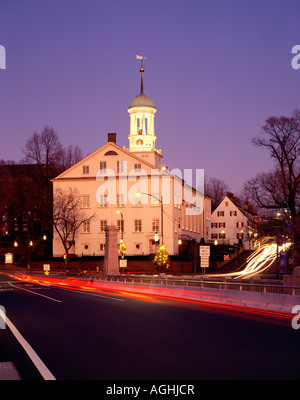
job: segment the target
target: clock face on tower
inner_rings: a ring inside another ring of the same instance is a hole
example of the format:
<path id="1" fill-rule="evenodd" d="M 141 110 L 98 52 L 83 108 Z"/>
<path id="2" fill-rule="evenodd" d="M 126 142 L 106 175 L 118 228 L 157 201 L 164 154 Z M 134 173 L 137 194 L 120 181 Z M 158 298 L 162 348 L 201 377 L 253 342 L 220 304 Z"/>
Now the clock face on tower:
<path id="1" fill-rule="evenodd" d="M 143 144 L 143 140 L 139 139 L 136 141 L 136 145 L 138 146 L 142 146 Z"/>

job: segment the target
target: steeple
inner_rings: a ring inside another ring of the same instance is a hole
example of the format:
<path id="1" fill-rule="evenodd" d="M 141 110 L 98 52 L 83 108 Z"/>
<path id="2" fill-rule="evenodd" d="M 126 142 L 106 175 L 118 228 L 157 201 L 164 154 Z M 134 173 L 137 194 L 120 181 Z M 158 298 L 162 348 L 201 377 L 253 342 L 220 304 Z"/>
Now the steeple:
<path id="1" fill-rule="evenodd" d="M 156 137 L 154 131 L 154 117 L 157 110 L 152 99 L 144 94 L 144 88 L 143 75 L 145 70 L 143 66 L 143 61 L 147 57 L 140 56 L 136 56 L 136 58 L 141 60 L 141 66 L 139 70 L 141 74 L 141 83 L 140 94 L 134 97 L 130 103 L 128 111 L 130 115 L 130 121 L 129 150 L 131 152 L 138 152 L 142 157 L 151 158 L 150 153 L 152 154 L 154 160 L 149 160 L 159 167 L 161 163 L 161 151 L 157 150 L 155 146 Z"/>

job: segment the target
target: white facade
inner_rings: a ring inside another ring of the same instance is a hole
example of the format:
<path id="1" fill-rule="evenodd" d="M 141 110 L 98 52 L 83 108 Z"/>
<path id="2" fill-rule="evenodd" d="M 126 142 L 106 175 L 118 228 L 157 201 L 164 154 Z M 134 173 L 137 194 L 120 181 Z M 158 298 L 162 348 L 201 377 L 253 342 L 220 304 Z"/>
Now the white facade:
<path id="1" fill-rule="evenodd" d="M 143 255 L 155 253 L 162 242 L 170 255 L 179 253 L 179 239 L 194 239 L 199 243 L 201 238 L 208 239 L 208 225 L 210 221 L 211 199 L 203 196 L 194 189 L 184 183 L 182 179 L 172 175 L 163 167 L 161 151 L 156 149 L 155 145 L 156 137 L 154 133 L 154 115 L 156 111 L 153 101 L 142 92 L 131 101 L 129 109 L 130 121 L 129 149 L 116 145 L 116 134 L 108 134 L 108 142 L 103 146 L 87 157 L 64 172 L 53 180 L 53 189 L 60 188 L 76 187 L 82 196 L 82 206 L 88 215 L 93 215 L 93 219 L 82 226 L 75 238 L 75 243 L 70 250 L 70 254 L 83 255 L 104 255 L 105 235 L 106 227 L 112 225 L 117 227 L 119 232 L 119 240 L 123 239 L 127 250 L 125 255 Z M 63 246 L 56 232 L 54 230 L 53 255 L 61 257 L 64 252 Z M 159 243 L 155 242 L 156 234 L 159 238 Z"/>
<path id="2" fill-rule="evenodd" d="M 210 239 L 212 242 L 217 241 L 218 244 L 229 244 L 231 245 L 241 243 L 246 251 L 247 250 L 255 248 L 256 242 L 258 238 L 258 215 L 243 208 L 236 204 L 234 200 L 227 196 L 226 196 L 216 209 L 214 211 L 211 216 L 211 226 Z"/>

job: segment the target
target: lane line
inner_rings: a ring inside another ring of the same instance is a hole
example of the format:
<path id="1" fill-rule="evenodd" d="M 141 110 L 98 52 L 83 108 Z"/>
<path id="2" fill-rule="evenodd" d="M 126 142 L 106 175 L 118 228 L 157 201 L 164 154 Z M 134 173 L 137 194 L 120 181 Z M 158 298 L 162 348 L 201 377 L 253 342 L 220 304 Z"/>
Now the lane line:
<path id="1" fill-rule="evenodd" d="M 44 379 L 45 380 L 56 380 L 56 379 L 40 358 L 30 345 L 24 338 L 13 324 L 8 318 L 4 312 L 0 309 L 0 316 L 4 321 L 23 348 L 34 364 Z"/>
<path id="2" fill-rule="evenodd" d="M 43 295 L 39 293 L 37 293 L 27 289 L 21 288 L 17 286 L 15 286 L 10 283 L 9 283 L 11 286 L 17 289 L 26 291 L 39 296 L 44 297 L 50 300 L 61 303 L 63 302 L 61 301 L 48 296 Z"/>

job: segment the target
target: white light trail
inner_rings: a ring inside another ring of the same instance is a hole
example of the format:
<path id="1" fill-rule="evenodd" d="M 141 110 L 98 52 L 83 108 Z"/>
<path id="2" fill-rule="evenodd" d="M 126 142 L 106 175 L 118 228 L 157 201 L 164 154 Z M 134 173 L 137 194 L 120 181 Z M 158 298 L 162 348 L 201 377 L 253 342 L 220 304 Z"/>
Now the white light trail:
<path id="1" fill-rule="evenodd" d="M 244 279 L 252 277 L 264 271 L 270 267 L 273 262 L 277 259 L 277 243 L 265 243 L 271 238 L 266 238 L 268 239 L 262 241 L 262 243 L 257 250 L 248 257 L 245 268 L 241 271 L 237 272 L 223 274 L 213 275 L 212 276 L 234 277 L 236 279 L 240 278 Z M 291 243 L 286 243 L 283 245 L 278 247 L 278 256 L 281 251 L 286 251 L 290 247 Z"/>

